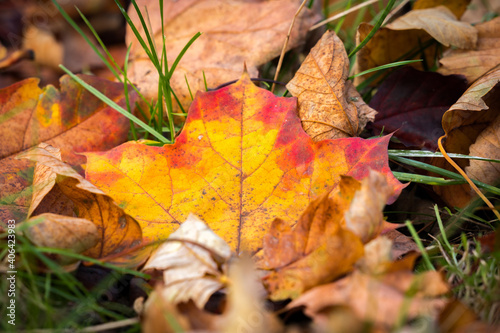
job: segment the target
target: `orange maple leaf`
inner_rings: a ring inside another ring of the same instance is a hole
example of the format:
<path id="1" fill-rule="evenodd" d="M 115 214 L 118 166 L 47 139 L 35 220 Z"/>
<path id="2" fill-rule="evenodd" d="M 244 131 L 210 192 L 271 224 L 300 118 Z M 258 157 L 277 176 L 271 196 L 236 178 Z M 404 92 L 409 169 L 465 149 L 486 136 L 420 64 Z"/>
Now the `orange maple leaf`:
<path id="1" fill-rule="evenodd" d="M 107 152 L 88 153 L 86 177 L 118 203 L 142 225 L 144 238 L 152 240 L 166 238 L 192 212 L 202 219 L 235 250 L 255 252 L 262 246 L 262 239 L 275 217 L 295 221 L 312 200 L 338 184 L 342 175 L 348 175 L 361 180 L 373 169 L 383 173 L 394 193 L 389 201 L 393 201 L 404 186 L 395 179 L 388 166 L 387 150 L 388 136 L 369 140 L 350 138 L 314 142 L 302 129 L 296 110 L 297 99 L 278 97 L 253 85 L 246 73 L 237 83 L 213 92 L 199 92 L 191 105 L 184 129 L 173 145 L 154 147 L 135 142 L 129 142 Z"/>

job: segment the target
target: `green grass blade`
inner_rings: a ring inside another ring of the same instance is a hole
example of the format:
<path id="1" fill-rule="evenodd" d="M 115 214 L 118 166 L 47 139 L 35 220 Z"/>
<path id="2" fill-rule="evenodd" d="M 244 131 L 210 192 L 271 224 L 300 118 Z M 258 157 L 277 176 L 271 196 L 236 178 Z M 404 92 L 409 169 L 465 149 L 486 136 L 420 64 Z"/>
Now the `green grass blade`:
<path id="1" fill-rule="evenodd" d="M 464 180 L 453 180 L 436 177 L 420 175 L 418 174 L 407 173 L 397 172 L 393 171 L 394 176 L 399 180 L 405 182 L 409 181 L 419 183 L 430 185 L 437 185 L 441 186 L 448 185 L 452 185 L 463 184 L 467 182 Z"/>
<path id="2" fill-rule="evenodd" d="M 351 51 L 348 57 L 350 58 L 354 55 L 363 47 L 364 47 L 375 34 L 379 29 L 392 8 L 396 0 L 390 0 L 388 4 L 386 6 L 382 14 L 370 32 L 367 36 L 355 49 Z"/>
<path id="3" fill-rule="evenodd" d="M 167 75 L 167 80 L 169 80 L 174 72 L 178 64 L 190 46 L 201 36 L 201 32 L 199 32 L 194 35 L 184 47 L 176 58 L 170 69 L 168 74 Z"/>
<path id="4" fill-rule="evenodd" d="M 362 76 L 370 73 L 385 69 L 401 66 L 417 62 L 421 62 L 423 60 L 419 59 L 417 60 L 409 60 L 396 62 L 388 64 L 387 64 L 373 68 L 367 70 L 359 73 L 352 76 L 348 77 L 349 81 L 356 77 Z"/>
<path id="5" fill-rule="evenodd" d="M 405 224 L 412 236 L 420 251 L 422 255 L 423 260 L 426 265 L 428 270 L 432 270 L 436 271 L 425 248 L 422 243 L 422 242 L 415 229 L 410 221 L 406 221 Z"/>
<path id="6" fill-rule="evenodd" d="M 389 157 L 399 157 L 397 156 L 404 157 L 439 157 L 444 158 L 441 152 L 434 152 L 418 150 L 393 150 L 389 149 L 388 152 Z M 489 162 L 500 163 L 500 160 L 492 159 L 476 156 L 462 155 L 464 154 L 447 153 L 452 158 L 469 159 L 486 161 Z"/>
<path id="7" fill-rule="evenodd" d="M 63 70 L 76 81 L 80 84 L 91 93 L 112 108 L 134 122 L 134 123 L 143 128 L 161 142 L 165 144 L 171 143 L 159 133 L 129 112 L 121 107 L 116 103 L 100 92 L 96 89 L 79 78 L 65 67 L 61 64 L 60 66 Z"/>

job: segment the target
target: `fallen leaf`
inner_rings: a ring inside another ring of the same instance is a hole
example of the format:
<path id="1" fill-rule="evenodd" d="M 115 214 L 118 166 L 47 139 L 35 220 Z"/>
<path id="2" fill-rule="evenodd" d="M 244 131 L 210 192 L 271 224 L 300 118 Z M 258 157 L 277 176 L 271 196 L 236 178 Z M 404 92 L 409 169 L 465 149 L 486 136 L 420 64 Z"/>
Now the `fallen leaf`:
<path id="1" fill-rule="evenodd" d="M 54 202 L 61 201 L 69 205 L 78 217 L 90 221 L 96 226 L 99 236 L 97 244 L 83 252 L 84 255 L 94 258 L 114 257 L 110 261 L 116 264 L 135 267 L 143 262 L 150 251 L 147 247 L 130 253 L 126 252 L 141 244 L 142 236 L 140 226 L 133 218 L 128 215 L 100 190 L 86 180 L 68 165 L 60 160 L 60 153 L 52 147 L 42 143 L 37 147 L 33 148 L 18 155 L 18 158 L 24 158 L 36 162 L 32 200 L 29 210 L 30 214 L 37 210 L 43 212 L 50 212 L 54 210 L 51 204 L 54 201 L 44 202 L 45 197 L 51 198 L 50 194 L 59 199 Z M 64 244 L 64 235 L 58 232 L 44 234 L 44 243 L 59 244 Z M 83 237 L 75 233 L 79 230 L 74 226 L 75 237 Z M 60 219 L 66 218 L 61 216 Z"/>
<path id="2" fill-rule="evenodd" d="M 454 15 L 455 17 L 459 18 L 463 15 L 471 1 L 472 0 L 416 0 L 413 6 L 413 10 L 431 8 L 440 6 L 444 6 L 450 10 Z"/>
<path id="3" fill-rule="evenodd" d="M 278 97 L 252 84 L 246 73 L 237 83 L 213 92 L 199 93 L 191 106 L 185 126 L 174 144 L 161 147 L 153 147 L 134 142 L 127 143 L 107 152 L 87 153 L 86 178 L 110 196 L 141 224 L 144 237 L 149 240 L 165 239 L 190 212 L 195 212 L 202 219 L 236 251 L 256 252 L 261 246 L 263 237 L 275 217 L 287 217 L 289 223 L 296 220 L 311 201 L 339 183 L 342 174 L 362 179 L 373 169 L 383 173 L 394 193 L 388 201 L 392 202 L 404 186 L 394 178 L 387 164 L 387 145 L 389 136 L 367 140 L 356 138 L 325 140 L 314 143 L 301 127 L 296 112 L 296 99 Z"/>
<path id="4" fill-rule="evenodd" d="M 476 47 L 477 37 L 477 30 L 469 24 L 458 21 L 455 15 L 445 6 L 440 6 L 432 8 L 413 10 L 391 23 L 386 27 L 393 30 L 403 30 L 420 29 L 424 30 L 436 40 L 445 46 L 454 46 L 463 49 L 470 49 Z"/>
<path id="5" fill-rule="evenodd" d="M 441 66 L 437 71 L 444 75 L 457 74 L 465 75 L 468 80 L 471 83 L 500 63 L 500 16 L 490 21 L 474 25 L 478 32 L 478 42 L 476 47 L 471 50 L 467 50 L 451 49 L 445 52 L 443 58 L 440 59 Z"/>
<path id="6" fill-rule="evenodd" d="M 446 46 L 455 46 L 459 48 L 475 48 L 477 40 L 477 30 L 469 24 L 458 21 L 451 11 L 443 5 L 433 8 L 413 10 L 383 28 L 379 29 L 370 41 L 358 52 L 355 67 L 355 74 L 376 67 L 402 60 L 421 59 L 421 53 L 425 55 L 424 60 L 428 67 L 435 63 L 436 48 L 431 43 L 431 37 Z M 366 37 L 373 27 L 367 24 L 361 24 L 358 29 L 356 40 L 358 45 Z M 368 74 L 356 78 L 354 84 L 359 84 L 374 74 Z M 412 65 L 418 69 L 423 69 L 422 64 Z M 372 84 L 379 82 L 375 80 Z"/>
<path id="7" fill-rule="evenodd" d="M 253 332 L 257 333 L 264 332 L 276 333 L 285 331 L 283 325 L 276 315 L 266 308 L 265 299 L 266 293 L 259 278 L 253 266 L 253 262 L 248 258 L 244 257 L 230 266 L 229 277 L 231 282 L 228 289 L 227 306 L 218 323 L 218 332 L 230 333 L 237 332 Z"/>
<path id="8" fill-rule="evenodd" d="M 147 7 L 150 15 L 152 33 L 158 52 L 162 52 L 163 37 L 165 41 L 168 64 L 172 63 L 191 38 L 198 32 L 203 33 L 190 47 L 178 65 L 169 83 L 186 111 L 192 100 L 188 88 L 186 78 L 192 91 L 205 91 L 204 74 L 209 87 L 215 87 L 239 77 L 244 63 L 252 77 L 257 77 L 257 67 L 280 55 L 286 37 L 292 20 L 299 7 L 300 3 L 294 0 L 264 1 L 215 0 L 205 1 L 195 0 L 178 2 L 174 0 L 164 1 L 164 36 L 162 30 L 158 0 L 142 0 L 137 2 L 140 9 Z M 126 38 L 126 45 L 132 44 L 128 74 L 131 81 L 136 83 L 142 93 L 148 98 L 157 99 L 158 81 L 158 73 L 128 26 Z M 304 42 L 307 31 L 320 17 L 308 8 L 304 8 L 296 20 L 288 45 L 288 49 L 296 47 Z M 130 5 L 129 14 L 141 34 L 145 38 L 142 28 L 134 9 Z"/>
<path id="9" fill-rule="evenodd" d="M 469 154 L 471 145 L 475 142 L 480 134 L 494 121 L 498 114 L 500 106 L 500 101 L 498 92 L 500 79 L 500 68 L 497 67 L 484 75 L 471 85 L 463 95 L 450 108 L 443 116 L 442 125 L 447 138 L 443 142 L 443 146 L 446 151 L 450 153 Z M 468 204 L 471 198 L 471 190 L 468 184 L 463 185 L 441 186 L 435 186 L 434 191 L 440 195 L 450 206 L 463 207 Z M 436 158 L 431 162 L 436 166 L 454 171 L 456 170 L 443 159 Z M 469 162 L 457 158 L 456 163 L 463 168 L 467 167 Z"/>
<path id="10" fill-rule="evenodd" d="M 321 310 L 327 307 L 339 305 L 346 305 L 351 307 L 359 318 L 365 321 L 374 323 L 389 328 L 393 328 L 401 314 L 402 309 L 404 309 L 408 320 L 420 316 L 429 316 L 436 317 L 446 303 L 446 299 L 434 297 L 429 299 L 422 294 L 409 294 L 410 289 L 413 293 L 415 289 L 423 286 L 419 283 L 414 286 L 412 281 L 416 281 L 420 278 L 407 271 L 402 288 L 397 285 L 387 284 L 383 279 L 356 271 L 351 274 L 333 283 L 315 287 L 287 305 L 287 309 L 292 309 L 298 307 L 305 307 L 304 313 L 314 319 Z M 434 279 L 426 282 L 443 284 L 440 275 L 431 274 Z"/>
<path id="11" fill-rule="evenodd" d="M 166 242 L 160 245 L 150 258 L 143 268 L 144 271 L 157 270 L 163 272 L 163 280 L 165 285 L 158 291 L 164 299 L 171 303 L 176 304 L 193 300 L 198 307 L 202 310 L 211 295 L 216 291 L 224 287 L 227 279 L 227 263 L 231 255 L 231 250 L 225 241 L 215 234 L 203 221 L 191 214 L 183 224 L 174 232 L 170 235 Z"/>
<path id="12" fill-rule="evenodd" d="M 26 236 L 34 244 L 39 247 L 46 247 L 62 249 L 81 254 L 93 247 L 100 241 L 100 236 L 97 228 L 94 223 L 86 219 L 59 215 L 50 213 L 46 213 L 31 218 L 23 222 L 30 225 L 24 232 Z M 59 264 L 66 266 L 79 260 L 63 255 L 53 255 Z"/>
<path id="13" fill-rule="evenodd" d="M 257 267 L 267 271 L 263 280 L 272 300 L 294 299 L 307 290 L 315 286 L 332 280 L 352 270 L 353 265 L 363 254 L 363 246 L 359 237 L 343 226 L 343 214 L 348 208 L 352 197 L 342 192 L 330 199 L 328 193 L 312 202 L 302 215 L 293 228 L 289 224 L 280 219 L 275 219 L 271 225 L 269 232 L 264 236 L 263 245 L 263 257 L 257 261 Z M 347 188 L 341 183 L 340 188 Z"/>
<path id="14" fill-rule="evenodd" d="M 387 232 L 381 234 L 392 241 L 391 256 L 393 259 L 397 259 L 406 254 L 412 252 L 419 251 L 418 247 L 411 237 L 409 237 L 396 230 L 391 230 Z"/>
<path id="15" fill-rule="evenodd" d="M 343 44 L 333 31 L 327 31 L 306 58 L 292 80 L 286 86 L 290 93 L 298 99 L 298 111 L 305 131 L 316 141 L 339 138 L 352 137 L 359 135 L 369 121 L 373 121 L 376 111 L 366 105 L 348 77 L 349 67 L 349 61 Z"/>
<path id="16" fill-rule="evenodd" d="M 35 163 L 24 160 L 18 160 L 13 157 L 20 152 L 35 146 L 42 142 L 61 148 L 62 160 L 72 165 L 78 165 L 85 162 L 85 157 L 77 154 L 84 151 L 106 150 L 126 141 L 130 124 L 128 119 L 112 109 L 92 95 L 67 76 L 62 76 L 60 91 L 49 85 L 42 89 L 38 88 L 38 79 L 33 78 L 25 80 L 0 90 L 0 166 L 3 172 L 0 176 L 0 216 L 2 220 L 11 219 L 21 221 L 26 218 L 31 197 L 32 172 Z M 83 80 L 96 88 L 118 104 L 124 107 L 123 85 L 89 76 L 80 76 Z M 137 96 L 135 92 L 129 92 L 130 103 L 133 105 Z"/>
<path id="17" fill-rule="evenodd" d="M 369 126 L 375 129 L 375 134 L 379 134 L 382 130 L 386 133 L 395 132 L 394 136 L 407 146 L 413 146 L 424 147 L 432 151 L 437 150 L 437 140 L 444 132 L 441 125 L 441 120 L 444 113 L 467 89 L 467 81 L 460 76 L 445 76 L 435 73 L 418 71 L 410 67 L 405 67 L 395 71 L 381 84 L 370 102 L 370 106 L 379 112 L 374 123 Z"/>
<path id="18" fill-rule="evenodd" d="M 343 177 L 339 185 L 338 192 L 332 195 L 326 194 L 312 202 L 302 215 L 293 228 L 287 225 L 283 220 L 277 219 L 273 222 L 269 231 L 264 237 L 262 257 L 257 261 L 258 267 L 269 272 L 263 279 L 272 300 L 295 298 L 305 291 L 315 286 L 332 280 L 351 270 L 354 264 L 363 254 L 363 244 L 374 238 L 380 233 L 383 219 L 382 210 L 391 191 L 383 175 L 372 170 L 367 177 L 363 179 L 361 183 L 351 177 Z"/>
<path id="19" fill-rule="evenodd" d="M 500 12 L 500 0 L 488 0 L 486 3 L 482 0 L 472 0 L 466 11 L 460 20 L 473 24 L 478 24 L 484 22 L 485 18 L 497 16 Z"/>
<path id="20" fill-rule="evenodd" d="M 500 159 L 500 140 L 499 136 L 500 130 L 500 118 L 498 115 L 493 122 L 480 133 L 475 142 L 475 143 L 470 146 L 469 151 L 470 155 L 483 157 L 491 159 Z M 500 178 L 500 164 L 496 163 L 477 160 L 471 160 L 469 165 L 465 170 L 467 175 L 472 179 L 474 179 L 490 185 L 497 185 L 498 181 Z"/>

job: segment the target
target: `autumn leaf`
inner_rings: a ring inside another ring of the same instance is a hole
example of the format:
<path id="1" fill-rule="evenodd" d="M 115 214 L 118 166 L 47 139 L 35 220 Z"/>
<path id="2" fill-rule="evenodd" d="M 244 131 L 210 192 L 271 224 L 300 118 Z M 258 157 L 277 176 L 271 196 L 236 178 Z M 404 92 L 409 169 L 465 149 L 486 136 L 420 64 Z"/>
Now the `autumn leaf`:
<path id="1" fill-rule="evenodd" d="M 416 0 L 413 5 L 413 10 L 431 8 L 440 6 L 444 6 L 450 10 L 454 15 L 455 17 L 459 18 L 463 15 L 471 1 L 472 0 Z"/>
<path id="2" fill-rule="evenodd" d="M 376 111 L 367 106 L 351 82 L 347 80 L 349 69 L 349 61 L 343 44 L 333 31 L 327 31 L 306 58 L 292 80 L 286 86 L 290 93 L 298 99 L 298 111 L 305 131 L 316 141 L 348 137 L 353 137 L 359 135 L 369 121 L 373 121 Z"/>
<path id="3" fill-rule="evenodd" d="M 142 235 L 140 227 L 136 221 L 128 215 L 100 190 L 86 180 L 67 164 L 61 161 L 59 151 L 48 145 L 42 143 L 37 147 L 33 148 L 18 155 L 18 158 L 24 158 L 36 162 L 32 200 L 29 210 L 30 214 L 40 214 L 56 212 L 61 214 L 61 205 L 66 207 L 65 211 L 72 217 L 74 211 L 78 217 L 92 222 L 97 229 L 98 241 L 95 245 L 85 250 L 82 254 L 94 258 L 100 258 L 113 257 L 111 261 L 116 264 L 135 267 L 144 262 L 150 251 L 147 247 L 127 254 L 126 250 L 132 250 L 142 242 Z M 63 244 L 67 241 L 67 237 L 56 229 L 51 230 L 43 224 L 44 234 L 42 238 L 39 231 L 31 231 L 35 243 L 52 244 Z M 79 227 L 75 220 L 71 230 L 76 238 L 84 238 L 88 232 L 88 228 Z M 65 223 L 73 221 L 61 216 L 57 219 L 64 219 Z M 52 221 L 57 220 L 53 216 Z M 41 228 L 35 226 L 35 230 Z"/>
<path id="4" fill-rule="evenodd" d="M 194 212 L 235 250 L 255 252 L 261 247 L 262 238 L 275 217 L 285 217 L 294 222 L 312 200 L 339 183 L 341 175 L 348 175 L 361 180 L 373 169 L 383 173 L 393 193 L 389 201 L 393 201 L 404 186 L 395 179 L 387 165 L 387 145 L 389 137 L 367 140 L 356 138 L 326 140 L 314 143 L 301 127 L 296 112 L 296 98 L 279 98 L 252 84 L 246 73 L 237 83 L 213 92 L 199 93 L 193 102 L 184 128 L 174 144 L 161 147 L 153 147 L 134 142 L 127 143 L 107 152 L 87 154 L 86 178 L 108 194 L 142 225 L 144 237 L 149 240 L 165 239 L 190 212 Z"/>
<path id="5" fill-rule="evenodd" d="M 49 213 L 45 213 L 31 218 L 23 222 L 30 225 L 24 233 L 37 247 L 47 247 L 68 250 L 75 253 L 82 253 L 97 245 L 100 237 L 98 230 L 94 223 L 86 219 L 60 215 Z M 60 255 L 54 255 L 57 262 L 64 266 L 79 261 L 71 257 Z"/>
<path id="6" fill-rule="evenodd" d="M 151 28 L 159 56 L 162 51 L 163 37 L 166 47 L 168 64 L 172 64 L 189 40 L 198 32 L 203 33 L 184 55 L 170 80 L 170 84 L 186 111 L 192 101 L 186 79 L 192 92 L 205 90 L 204 76 L 209 87 L 215 87 L 240 77 L 244 62 L 251 76 L 257 77 L 257 67 L 279 56 L 292 20 L 300 5 L 296 0 L 260 1 L 217 0 L 205 1 L 195 0 L 178 2 L 174 0 L 164 1 L 164 36 L 161 24 L 159 2 L 155 0 L 142 0 L 137 2 L 139 8 L 147 7 L 150 14 Z M 158 74 L 145 52 L 130 29 L 128 28 L 126 39 L 127 46 L 132 42 L 129 71 L 129 77 L 146 97 L 156 99 L 158 86 Z M 322 17 L 307 8 L 303 8 L 295 23 L 288 45 L 288 49 L 296 47 L 304 42 L 308 28 Z M 135 10 L 130 5 L 129 14 L 138 27 L 142 36 L 146 40 Z"/>
<path id="7" fill-rule="evenodd" d="M 227 263 L 231 255 L 231 250 L 225 241 L 215 234 L 203 221 L 191 214 L 187 219 L 176 231 L 172 233 L 166 241 L 157 248 L 143 268 L 144 271 L 156 270 L 162 272 L 164 284 L 158 291 L 164 299 L 171 303 L 176 304 L 193 300 L 200 309 L 204 308 L 206 302 L 213 293 L 225 286 L 227 279 Z"/>
<path id="8" fill-rule="evenodd" d="M 32 191 L 31 187 L 34 162 L 15 159 L 15 155 L 42 142 L 61 148 L 62 160 L 72 165 L 78 165 L 85 162 L 85 157 L 77 154 L 84 151 L 106 150 L 126 141 L 129 127 L 129 120 L 112 109 L 88 92 L 67 76 L 62 76 L 60 91 L 49 85 L 42 89 L 38 87 L 39 80 L 34 78 L 25 80 L 0 90 L 0 166 L 2 173 L 0 177 L 0 215 L 2 219 L 14 219 L 19 222 L 26 218 Z M 115 83 L 89 76 L 80 77 L 120 105 L 125 106 L 122 84 Z M 130 103 L 133 105 L 137 96 L 135 92 L 129 92 Z"/>
<path id="9" fill-rule="evenodd" d="M 305 291 L 315 286 L 332 280 L 352 270 L 354 264 L 363 254 L 363 244 L 375 237 L 380 233 L 383 221 L 382 210 L 392 191 L 382 175 L 372 171 L 361 183 L 350 177 L 343 177 L 337 190 L 333 195 L 326 194 L 311 203 L 293 227 L 281 219 L 275 219 L 263 240 L 263 254 L 257 263 L 258 267 L 269 272 L 263 279 L 271 299 L 276 300 L 291 298 L 295 298 Z"/>
<path id="10" fill-rule="evenodd" d="M 474 48 L 477 40 L 477 30 L 469 24 L 458 21 L 451 11 L 443 6 L 433 8 L 413 10 L 384 27 L 378 30 L 371 40 L 358 52 L 354 72 L 359 73 L 369 69 L 398 61 L 402 59 L 421 59 L 423 52 L 425 64 L 431 65 L 435 62 L 436 47 L 431 45 L 432 37 L 445 46 L 452 45 L 461 48 Z M 367 36 L 373 27 L 368 24 L 364 23 L 359 26 L 356 39 L 358 44 Z M 374 74 L 368 74 L 356 78 L 354 84 L 359 84 Z M 424 70 L 423 64 L 412 65 L 418 69 Z"/>
<path id="11" fill-rule="evenodd" d="M 370 102 L 370 106 L 379 112 L 374 123 L 369 126 L 375 129 L 375 134 L 379 134 L 382 130 L 387 133 L 395 132 L 394 136 L 407 146 L 421 146 L 433 151 L 437 150 L 437 140 L 444 132 L 441 125 L 441 120 L 444 113 L 461 95 L 467 88 L 467 81 L 458 76 L 443 76 L 436 73 L 418 71 L 410 67 L 406 67 L 395 71 L 381 84 Z"/>
<path id="12" fill-rule="evenodd" d="M 490 21 L 474 25 L 478 32 L 478 42 L 476 47 L 471 50 L 467 50 L 451 49 L 445 52 L 443 57 L 439 61 L 441 65 L 437 72 L 445 75 L 454 74 L 460 74 L 466 76 L 469 82 L 471 83 L 491 69 L 500 63 L 500 18 L 497 17 Z"/>
<path id="13" fill-rule="evenodd" d="M 471 85 L 463 95 L 450 108 L 443 116 L 442 121 L 442 125 L 447 138 L 443 141 L 443 146 L 446 151 L 450 153 L 456 153 L 468 155 L 470 153 L 471 145 L 477 140 L 481 133 L 493 124 L 498 115 L 498 111 L 500 107 L 498 90 L 500 78 L 500 68 L 497 67 L 484 75 Z M 437 193 L 451 206 L 463 207 L 471 200 L 471 190 L 468 184 L 438 187 L 437 185 L 433 190 Z M 455 171 L 444 159 L 434 159 L 432 163 L 437 166 Z M 469 163 L 463 160 L 456 160 L 456 163 L 464 169 Z M 488 171 L 496 174 L 495 168 L 491 165 Z M 474 148 L 476 152 L 483 154 L 478 149 L 477 144 Z M 489 137 L 488 132 L 484 132 L 483 137 Z M 495 127 L 490 127 L 487 131 L 495 130 Z M 481 166 L 486 164 L 480 163 L 472 165 Z M 493 142 L 493 152 L 497 149 Z M 492 152 L 486 152 L 488 155 Z M 490 158 L 490 155 L 484 156 Z"/>

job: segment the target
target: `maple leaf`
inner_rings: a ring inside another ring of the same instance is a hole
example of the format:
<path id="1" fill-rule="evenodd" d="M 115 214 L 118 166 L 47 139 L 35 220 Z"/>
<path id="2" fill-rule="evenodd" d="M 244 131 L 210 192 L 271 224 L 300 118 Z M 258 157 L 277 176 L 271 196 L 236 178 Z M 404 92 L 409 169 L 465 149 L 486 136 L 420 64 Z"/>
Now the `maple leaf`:
<path id="1" fill-rule="evenodd" d="M 72 165 L 78 165 L 85 162 L 85 157 L 78 154 L 79 152 L 109 149 L 127 140 L 129 120 L 96 98 L 68 76 L 63 76 L 60 80 L 60 91 L 50 85 L 42 89 L 38 87 L 39 79 L 32 78 L 22 81 L 0 90 L 0 166 L 3 172 L 0 176 L 0 218 L 5 219 L 14 219 L 19 222 L 26 218 L 32 191 L 32 169 L 35 163 L 27 160 L 17 160 L 15 155 L 43 142 L 61 148 L 62 160 Z M 126 105 L 123 93 L 123 85 L 94 77 L 81 75 L 82 79 L 103 93 L 122 107 Z M 136 92 L 130 92 L 129 99 L 132 106 L 137 96 Z"/>
<path id="2" fill-rule="evenodd" d="M 204 76 L 209 87 L 215 87 L 239 77 L 244 63 L 252 77 L 257 77 L 257 67 L 279 56 L 292 20 L 300 5 L 297 0 L 262 1 L 214 0 L 207 1 L 195 0 L 179 2 L 175 0 L 164 1 L 164 30 L 159 16 L 160 9 L 158 0 L 141 0 L 136 2 L 140 8 L 147 7 L 150 14 L 152 32 L 156 45 L 161 46 L 165 42 L 168 64 L 172 63 L 190 39 L 198 32 L 202 32 L 201 36 L 192 44 L 184 55 L 173 73 L 170 83 L 185 110 L 192 102 L 186 79 L 192 92 L 205 90 Z M 158 73 L 130 28 L 127 27 L 126 44 L 132 43 L 128 75 L 146 97 L 156 99 L 158 87 Z M 303 8 L 296 20 L 288 45 L 288 50 L 304 43 L 308 28 L 322 17 L 307 8 Z M 130 6 L 129 15 L 136 24 L 142 37 L 147 40 L 134 7 Z M 159 58 L 163 48 L 159 46 L 157 50 Z"/>
<path id="3" fill-rule="evenodd" d="M 175 144 L 158 147 L 147 146 L 136 142 L 129 142 L 107 152 L 87 153 L 86 177 L 116 201 L 141 224 L 144 237 L 151 240 L 165 239 L 191 211 L 202 219 L 236 251 L 257 251 L 261 246 L 263 237 L 274 217 L 286 217 L 291 221 L 296 220 L 312 200 L 338 184 L 341 175 L 348 175 L 361 180 L 373 169 L 383 173 L 394 194 L 389 201 L 394 200 L 404 186 L 394 178 L 387 164 L 387 146 L 389 137 L 370 139 L 350 138 L 315 142 L 303 131 L 296 113 L 296 99 L 277 97 L 253 84 L 245 73 L 241 80 L 234 84 L 214 92 L 198 93 L 190 108 L 187 121 Z"/>
<path id="4" fill-rule="evenodd" d="M 498 17 L 493 20 L 475 25 L 475 27 L 478 31 L 478 42 L 476 47 L 471 50 L 465 50 L 453 49 L 447 50 L 439 61 L 441 65 L 437 72 L 447 75 L 452 74 L 460 74 L 466 76 L 469 82 L 473 82 L 489 70 L 497 65 L 500 61 L 500 18 Z"/>
<path id="5" fill-rule="evenodd" d="M 64 212 L 68 215 L 56 217 L 52 216 L 50 220 L 46 218 L 43 222 L 52 221 L 63 221 L 66 227 L 72 228 L 73 237 L 77 239 L 86 239 L 89 227 L 76 220 L 67 219 L 75 213 L 79 218 L 87 220 L 95 225 L 97 237 L 95 244 L 88 246 L 89 241 L 82 241 L 87 247 L 82 246 L 78 247 L 83 254 L 93 258 L 103 258 L 113 256 L 112 263 L 134 267 L 143 263 L 150 251 L 147 247 L 126 255 L 122 255 L 125 251 L 141 244 L 142 236 L 139 224 L 128 215 L 100 190 L 86 180 L 67 164 L 61 161 L 59 150 L 42 142 L 39 146 L 19 154 L 17 158 L 25 158 L 36 162 L 32 200 L 29 210 L 29 216 L 56 212 L 60 214 Z M 37 226 L 31 231 L 32 239 L 37 244 L 64 244 L 68 241 L 66 235 L 60 232 L 63 228 L 52 228 L 42 225 L 44 234 L 42 235 L 36 230 L 42 228 Z"/>
<path id="6" fill-rule="evenodd" d="M 348 81 L 349 61 L 343 44 L 333 31 L 328 31 L 310 52 L 293 78 L 286 86 L 292 95 L 298 98 L 298 111 L 305 131 L 316 141 L 356 136 L 360 134 L 368 122 L 374 120 L 376 111 L 367 106 L 351 81 Z"/>
<path id="7" fill-rule="evenodd" d="M 378 134 L 383 130 L 387 132 L 395 132 L 394 136 L 407 146 L 422 146 L 433 151 L 437 149 L 437 140 L 444 132 L 441 125 L 441 120 L 444 113 L 461 95 L 467 88 L 466 80 L 458 76 L 443 76 L 436 73 L 418 71 L 410 67 L 404 67 L 393 72 L 380 86 L 370 102 L 370 106 L 379 112 L 374 123 L 370 125 Z"/>

